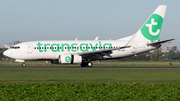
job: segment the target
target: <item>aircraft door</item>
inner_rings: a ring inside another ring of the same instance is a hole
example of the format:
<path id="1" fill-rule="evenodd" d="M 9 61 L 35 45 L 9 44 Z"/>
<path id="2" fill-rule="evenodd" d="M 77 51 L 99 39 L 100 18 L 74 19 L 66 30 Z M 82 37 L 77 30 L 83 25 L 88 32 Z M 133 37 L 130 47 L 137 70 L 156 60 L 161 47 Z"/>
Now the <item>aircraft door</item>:
<path id="1" fill-rule="evenodd" d="M 27 44 L 27 53 L 30 54 L 34 51 L 33 50 L 32 44 Z"/>
<path id="2" fill-rule="evenodd" d="M 131 49 L 132 53 L 136 53 L 137 49 L 137 45 L 135 44 L 134 43 L 131 47 Z"/>

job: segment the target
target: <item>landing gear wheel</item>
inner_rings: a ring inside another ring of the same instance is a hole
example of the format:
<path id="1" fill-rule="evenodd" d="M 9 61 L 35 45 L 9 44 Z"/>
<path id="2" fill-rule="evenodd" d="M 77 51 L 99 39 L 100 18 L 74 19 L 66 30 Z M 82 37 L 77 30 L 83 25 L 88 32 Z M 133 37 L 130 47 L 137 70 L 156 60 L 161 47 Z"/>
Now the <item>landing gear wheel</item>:
<path id="1" fill-rule="evenodd" d="M 93 63 L 92 65 L 92 62 L 87 62 L 87 67 L 92 67 Z"/>
<path id="2" fill-rule="evenodd" d="M 23 62 L 22 67 L 25 67 L 27 65 L 24 63 Z"/>
<path id="3" fill-rule="evenodd" d="M 86 62 L 82 62 L 81 65 L 81 67 L 86 67 L 87 65 L 87 63 Z"/>

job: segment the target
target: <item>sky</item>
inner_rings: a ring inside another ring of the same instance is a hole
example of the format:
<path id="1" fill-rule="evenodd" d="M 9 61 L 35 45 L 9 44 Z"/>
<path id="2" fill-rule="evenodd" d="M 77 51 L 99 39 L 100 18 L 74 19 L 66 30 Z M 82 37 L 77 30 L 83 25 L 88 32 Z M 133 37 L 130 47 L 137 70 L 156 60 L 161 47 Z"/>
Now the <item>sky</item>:
<path id="1" fill-rule="evenodd" d="M 114 40 L 118 39 L 135 34 L 158 6 L 159 5 L 167 5 L 165 17 L 161 31 L 160 40 L 164 40 L 174 38 L 177 40 L 171 42 L 175 45 L 180 49 L 180 31 L 179 33 L 180 25 L 180 20 L 179 22 L 180 14 L 180 0 L 142 0 L 81 0 L 0 0 L 0 48 L 2 48 L 4 44 L 9 44 L 16 40 L 20 40 L 22 42 L 30 41 L 51 40 L 74 40 L 78 37 L 78 40 L 94 40 L 98 36 L 100 40 L 107 40 L 111 39 Z"/>

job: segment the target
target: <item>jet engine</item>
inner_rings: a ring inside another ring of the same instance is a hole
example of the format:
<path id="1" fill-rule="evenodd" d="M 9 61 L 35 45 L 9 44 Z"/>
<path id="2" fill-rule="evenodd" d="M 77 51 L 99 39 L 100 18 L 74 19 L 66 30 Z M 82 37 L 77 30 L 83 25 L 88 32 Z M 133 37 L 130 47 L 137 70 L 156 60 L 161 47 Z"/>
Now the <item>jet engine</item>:
<path id="1" fill-rule="evenodd" d="M 75 64 L 82 63 L 82 56 L 81 56 L 74 54 L 76 55 L 66 54 L 64 55 L 59 55 L 59 59 L 57 60 L 52 60 L 51 63 L 54 64 Z"/>

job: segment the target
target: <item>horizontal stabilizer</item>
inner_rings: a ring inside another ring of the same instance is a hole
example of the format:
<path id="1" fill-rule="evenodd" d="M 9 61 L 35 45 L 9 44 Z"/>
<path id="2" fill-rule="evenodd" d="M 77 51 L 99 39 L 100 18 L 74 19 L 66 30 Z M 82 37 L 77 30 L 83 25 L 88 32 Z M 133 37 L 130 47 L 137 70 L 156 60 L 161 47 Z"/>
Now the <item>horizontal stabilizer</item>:
<path id="1" fill-rule="evenodd" d="M 157 42 L 146 44 L 149 46 L 150 45 L 151 46 L 163 43 L 174 40 L 176 39 L 168 39 L 170 40 L 166 40 Z"/>

